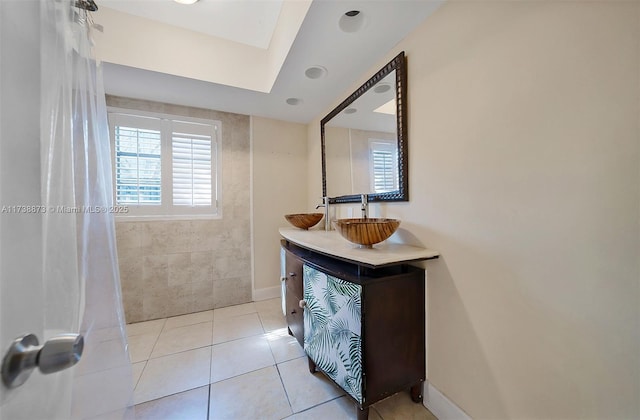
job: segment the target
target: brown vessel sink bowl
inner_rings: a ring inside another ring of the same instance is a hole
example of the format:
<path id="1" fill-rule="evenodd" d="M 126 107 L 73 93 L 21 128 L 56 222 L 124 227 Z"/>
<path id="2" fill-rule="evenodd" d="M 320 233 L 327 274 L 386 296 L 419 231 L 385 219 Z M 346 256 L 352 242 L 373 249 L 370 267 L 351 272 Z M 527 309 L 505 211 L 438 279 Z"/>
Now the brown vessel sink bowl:
<path id="1" fill-rule="evenodd" d="M 284 216 L 287 221 L 294 226 L 298 228 L 306 230 L 316 225 L 323 217 L 323 213 L 300 213 L 296 214 L 288 214 Z"/>
<path id="2" fill-rule="evenodd" d="M 352 218 L 348 219 L 339 219 L 334 221 L 334 225 L 336 229 L 345 239 L 362 247 L 370 248 L 375 244 L 379 243 L 387 239 L 396 231 L 400 224 L 400 221 L 396 219 L 380 218 Z"/>

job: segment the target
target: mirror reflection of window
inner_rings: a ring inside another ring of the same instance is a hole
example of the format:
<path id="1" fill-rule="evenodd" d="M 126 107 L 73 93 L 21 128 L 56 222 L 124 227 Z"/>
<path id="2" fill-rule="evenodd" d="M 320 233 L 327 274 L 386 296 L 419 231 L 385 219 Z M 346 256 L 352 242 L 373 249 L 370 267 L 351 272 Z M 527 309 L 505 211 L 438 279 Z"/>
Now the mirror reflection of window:
<path id="1" fill-rule="evenodd" d="M 369 139 L 369 163 L 371 187 L 371 191 L 378 193 L 388 192 L 398 190 L 398 166 L 397 147 L 395 143 L 387 141 L 375 139 Z"/>

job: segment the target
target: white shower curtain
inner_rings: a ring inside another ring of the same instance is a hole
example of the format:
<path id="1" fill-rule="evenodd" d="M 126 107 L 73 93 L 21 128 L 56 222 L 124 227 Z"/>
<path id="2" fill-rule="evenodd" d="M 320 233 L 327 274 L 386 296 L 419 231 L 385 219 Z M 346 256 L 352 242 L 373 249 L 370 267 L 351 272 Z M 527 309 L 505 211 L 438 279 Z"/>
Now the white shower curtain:
<path id="1" fill-rule="evenodd" d="M 91 15 L 76 5 L 74 0 L 41 0 L 41 97 L 42 187 L 43 205 L 48 210 L 44 216 L 43 237 L 44 272 L 48 275 L 44 286 L 47 299 L 45 326 L 48 337 L 68 330 L 68 324 L 85 337 L 85 351 L 73 374 L 71 419 L 104 418 L 133 418 L 132 399 L 132 374 L 128 355 L 116 249 L 109 134 L 100 65 L 91 56 Z M 71 311 L 57 311 L 58 307 L 75 308 Z"/>

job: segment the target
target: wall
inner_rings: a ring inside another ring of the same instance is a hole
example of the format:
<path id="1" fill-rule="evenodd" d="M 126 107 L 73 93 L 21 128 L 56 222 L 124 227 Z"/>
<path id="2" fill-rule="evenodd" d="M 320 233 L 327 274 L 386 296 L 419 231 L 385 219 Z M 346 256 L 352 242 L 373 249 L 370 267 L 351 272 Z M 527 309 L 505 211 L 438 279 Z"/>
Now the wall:
<path id="1" fill-rule="evenodd" d="M 394 133 L 388 133 L 377 131 L 369 131 L 330 126 L 325 126 L 325 146 L 327 182 L 327 191 L 332 196 L 358 194 L 373 191 L 371 184 L 370 152 L 369 139 L 397 141 Z"/>
<path id="2" fill-rule="evenodd" d="M 473 418 L 640 418 L 640 295 L 640 158 L 639 153 L 640 3 L 634 2 L 448 2 L 367 73 L 372 74 L 400 51 L 406 51 L 408 68 L 408 118 L 410 202 L 383 205 L 383 215 L 402 219 L 399 238 L 441 251 L 441 259 L 425 264 L 428 271 L 428 381 Z M 310 162 L 308 206 L 320 192 L 319 120 L 329 109 L 308 126 Z"/>
<path id="3" fill-rule="evenodd" d="M 307 160 L 306 125 L 251 116 L 252 126 L 252 197 L 254 264 L 254 300 L 280 296 L 280 267 L 279 246 L 280 236 L 277 228 L 290 226 L 284 218 L 284 214 L 306 212 L 307 182 L 306 164 Z"/>
<path id="4" fill-rule="evenodd" d="M 327 181 L 327 191 L 335 191 L 337 195 L 346 195 L 353 194 L 351 171 L 351 159 L 349 129 L 339 127 L 334 127 L 326 126 L 325 129 L 325 146 Z M 323 194 L 320 190 L 320 198 Z"/>
<path id="5" fill-rule="evenodd" d="M 222 122 L 222 218 L 207 220 L 128 221 L 116 220 L 117 246 L 126 319 L 128 323 L 218 308 L 251 301 L 252 295 L 250 205 L 250 125 L 248 116 L 118 97 L 107 96 L 107 104 L 114 107 L 217 120 Z"/>

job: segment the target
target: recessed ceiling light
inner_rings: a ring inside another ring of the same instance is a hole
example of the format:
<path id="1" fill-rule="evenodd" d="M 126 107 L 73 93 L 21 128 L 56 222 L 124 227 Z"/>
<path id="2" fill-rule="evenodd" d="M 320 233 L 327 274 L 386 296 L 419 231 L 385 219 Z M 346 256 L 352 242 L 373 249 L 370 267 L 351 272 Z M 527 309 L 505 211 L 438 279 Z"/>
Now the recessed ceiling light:
<path id="1" fill-rule="evenodd" d="M 347 114 L 353 114 L 357 112 L 357 109 L 355 108 L 348 108 L 344 110 L 344 113 Z"/>
<path id="2" fill-rule="evenodd" d="M 352 10 L 343 14 L 340 18 L 338 23 L 341 30 L 348 33 L 352 33 L 356 32 L 360 30 L 364 27 L 366 23 L 366 19 L 365 15 L 360 11 L 356 10 Z"/>
<path id="3" fill-rule="evenodd" d="M 294 97 L 286 99 L 286 103 L 294 106 L 302 104 L 303 100 L 299 98 L 292 98 Z"/>
<path id="4" fill-rule="evenodd" d="M 310 67 L 305 71 L 305 73 L 306 77 L 310 79 L 319 79 L 326 76 L 328 72 L 326 68 L 322 66 L 315 65 Z"/>
<path id="5" fill-rule="evenodd" d="M 200 0 L 173 0 L 177 3 L 187 5 L 191 5 L 199 1 Z"/>
<path id="6" fill-rule="evenodd" d="M 383 93 L 388 91 L 391 89 L 391 85 L 387 83 L 380 83 L 374 87 L 373 91 L 377 93 Z"/>

